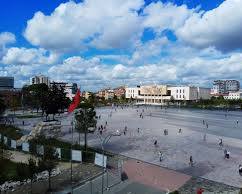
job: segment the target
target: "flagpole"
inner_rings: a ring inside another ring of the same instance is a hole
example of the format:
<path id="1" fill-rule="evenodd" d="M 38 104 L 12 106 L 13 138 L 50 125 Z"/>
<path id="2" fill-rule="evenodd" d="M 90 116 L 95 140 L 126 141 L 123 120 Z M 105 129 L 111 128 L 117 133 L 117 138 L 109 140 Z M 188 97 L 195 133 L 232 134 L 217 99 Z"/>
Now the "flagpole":
<path id="1" fill-rule="evenodd" d="M 72 186 L 73 180 L 73 173 L 72 160 L 72 154 L 73 140 L 73 118 L 72 116 L 71 127 L 72 135 L 71 148 L 71 193 L 73 194 L 73 184 Z"/>

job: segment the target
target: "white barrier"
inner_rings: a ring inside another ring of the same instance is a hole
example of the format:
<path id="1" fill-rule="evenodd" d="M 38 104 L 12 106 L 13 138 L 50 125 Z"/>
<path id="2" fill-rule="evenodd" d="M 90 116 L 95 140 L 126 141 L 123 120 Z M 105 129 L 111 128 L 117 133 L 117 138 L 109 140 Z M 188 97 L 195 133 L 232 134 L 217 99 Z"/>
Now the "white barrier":
<path id="1" fill-rule="evenodd" d="M 105 168 L 106 168 L 107 156 L 97 153 L 95 153 L 95 162 L 94 163 L 99 166 L 101 166 Z"/>
<path id="2" fill-rule="evenodd" d="M 61 148 L 55 148 L 55 154 L 57 154 L 59 160 L 60 158 L 61 160 Z"/>
<path id="3" fill-rule="evenodd" d="M 4 144 L 7 145 L 8 141 L 8 139 L 5 135 L 4 137 Z"/>
<path id="4" fill-rule="evenodd" d="M 17 142 L 15 140 L 11 140 L 11 148 L 12 148 L 16 149 L 17 145 Z"/>
<path id="5" fill-rule="evenodd" d="M 79 150 L 71 150 L 71 157 L 73 161 L 77 161 L 81 162 L 82 160 L 82 152 Z"/>
<path id="6" fill-rule="evenodd" d="M 26 152 L 29 152 L 29 143 L 22 143 L 22 150 Z"/>

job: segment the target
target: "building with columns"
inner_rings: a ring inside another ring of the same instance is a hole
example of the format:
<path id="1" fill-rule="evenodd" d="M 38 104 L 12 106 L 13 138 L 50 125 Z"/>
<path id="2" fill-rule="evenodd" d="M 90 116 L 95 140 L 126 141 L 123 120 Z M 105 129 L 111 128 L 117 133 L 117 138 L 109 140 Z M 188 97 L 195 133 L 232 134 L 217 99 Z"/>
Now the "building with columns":
<path id="1" fill-rule="evenodd" d="M 190 86 L 179 86 L 159 85 L 150 85 L 146 86 L 128 87 L 126 89 L 126 93 L 125 95 L 127 99 L 135 99 L 137 104 L 145 104 L 160 105 L 165 104 L 170 101 L 172 100 L 179 101 L 194 101 L 202 99 L 209 99 L 211 98 L 210 93 L 210 88 L 206 88 Z"/>

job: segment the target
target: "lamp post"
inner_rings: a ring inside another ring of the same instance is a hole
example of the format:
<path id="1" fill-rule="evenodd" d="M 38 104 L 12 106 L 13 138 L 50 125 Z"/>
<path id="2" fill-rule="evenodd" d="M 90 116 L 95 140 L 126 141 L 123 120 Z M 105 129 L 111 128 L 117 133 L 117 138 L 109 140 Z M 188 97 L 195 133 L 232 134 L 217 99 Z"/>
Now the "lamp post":
<path id="1" fill-rule="evenodd" d="M 103 169 L 102 178 L 102 194 L 103 194 L 104 188 L 104 175 L 106 167 L 105 169 L 104 164 L 104 144 L 108 143 L 108 141 L 112 138 L 110 137 L 117 136 L 121 136 L 121 134 L 118 129 L 117 132 L 112 134 L 107 135 L 105 138 L 103 138 L 99 135 L 100 140 L 101 144 L 102 152 L 102 165 Z"/>

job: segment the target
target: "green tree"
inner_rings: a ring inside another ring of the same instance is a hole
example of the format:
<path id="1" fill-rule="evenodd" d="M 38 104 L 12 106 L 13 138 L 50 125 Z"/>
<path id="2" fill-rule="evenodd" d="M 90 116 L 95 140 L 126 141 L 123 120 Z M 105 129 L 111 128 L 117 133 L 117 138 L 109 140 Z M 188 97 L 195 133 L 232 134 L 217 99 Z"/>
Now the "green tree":
<path id="1" fill-rule="evenodd" d="M 41 160 L 40 160 L 38 165 L 40 170 L 42 171 L 46 170 L 48 173 L 48 184 L 49 182 L 48 190 L 50 191 L 52 190 L 51 183 L 51 176 L 54 169 L 57 166 L 58 162 L 58 155 L 53 148 L 54 147 L 46 146 L 44 152 L 44 154 Z"/>
<path id="2" fill-rule="evenodd" d="M 66 93 L 64 92 L 64 88 L 62 87 L 57 87 L 57 85 L 53 84 L 51 88 L 49 90 L 46 96 L 46 99 L 44 103 L 44 109 L 46 116 L 46 121 L 49 114 L 51 114 L 53 115 L 53 121 L 55 118 L 54 119 L 55 114 L 59 113 L 59 111 L 63 111 L 65 107 L 66 109 L 71 101 L 66 97 Z"/>
<path id="3" fill-rule="evenodd" d="M 40 172 L 39 171 L 36 161 L 36 160 L 31 157 L 28 159 L 27 168 L 28 166 L 28 175 L 31 181 L 31 194 L 32 192 L 32 184 L 34 179 L 36 175 L 36 173 Z"/>
<path id="4" fill-rule="evenodd" d="M 3 100 L 2 99 L 1 97 L 0 100 L 0 115 L 1 117 L 4 112 L 6 108 L 6 106 Z"/>
<path id="5" fill-rule="evenodd" d="M 78 108 L 80 108 L 75 111 L 75 128 L 79 133 L 79 145 L 80 143 L 80 134 L 83 133 L 84 133 L 85 137 L 85 142 L 84 147 L 85 145 L 85 151 L 87 151 L 87 140 L 88 128 L 92 127 L 95 128 L 96 128 L 96 124 L 97 122 L 96 117 L 96 113 L 94 109 L 94 106 L 90 104 L 86 103 L 80 103 L 80 104 Z"/>
<path id="6" fill-rule="evenodd" d="M 24 106 L 27 106 L 32 108 L 32 109 L 36 108 L 38 113 L 39 109 L 43 110 L 42 111 L 42 114 L 44 114 L 45 103 L 46 103 L 48 91 L 49 91 L 49 87 L 45 84 L 44 83 L 42 84 L 35 84 L 28 86 L 24 86 L 22 89 L 23 98 L 23 102 L 22 102 Z"/>

